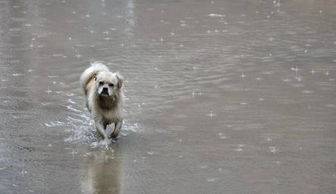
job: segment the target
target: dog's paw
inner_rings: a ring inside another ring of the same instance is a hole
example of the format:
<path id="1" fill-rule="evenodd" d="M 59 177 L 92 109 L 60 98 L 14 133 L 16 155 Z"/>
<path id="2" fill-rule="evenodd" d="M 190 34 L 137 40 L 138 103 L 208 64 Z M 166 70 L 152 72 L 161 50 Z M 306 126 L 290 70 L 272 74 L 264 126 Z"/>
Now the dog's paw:
<path id="1" fill-rule="evenodd" d="M 108 147 L 111 143 L 111 139 L 105 139 L 103 140 L 99 143 L 103 146 Z"/>
<path id="2" fill-rule="evenodd" d="M 113 141 L 114 140 L 108 139 L 104 139 L 106 140 L 102 140 L 100 141 L 94 142 L 90 144 L 91 148 L 95 149 L 98 148 L 98 149 L 101 148 L 110 149 L 110 146 Z"/>
<path id="3" fill-rule="evenodd" d="M 99 142 L 93 142 L 90 144 L 91 148 L 95 148 L 99 147 Z"/>
<path id="4" fill-rule="evenodd" d="M 110 138 L 115 139 L 116 139 L 120 136 L 119 135 L 122 125 L 122 120 L 121 122 L 117 122 L 114 128 L 114 129 L 110 135 Z"/>
<path id="5" fill-rule="evenodd" d="M 117 139 L 119 136 L 119 130 L 115 130 L 111 133 L 110 138 L 115 139 Z"/>

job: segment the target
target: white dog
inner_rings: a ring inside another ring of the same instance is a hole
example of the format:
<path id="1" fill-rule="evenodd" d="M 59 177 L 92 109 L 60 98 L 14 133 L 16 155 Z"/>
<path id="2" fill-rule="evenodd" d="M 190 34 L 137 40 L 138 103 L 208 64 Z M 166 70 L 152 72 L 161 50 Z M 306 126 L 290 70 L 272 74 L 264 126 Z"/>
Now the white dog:
<path id="1" fill-rule="evenodd" d="M 80 83 L 83 89 L 84 93 L 86 97 L 86 105 L 91 114 L 94 121 L 94 125 L 96 129 L 104 139 L 104 141 L 108 142 L 111 140 L 108 138 L 116 138 L 118 135 L 122 126 L 123 120 L 121 113 L 122 109 L 123 101 L 123 92 L 122 90 L 123 80 L 122 76 L 118 72 L 114 73 L 109 70 L 107 66 L 99 62 L 95 62 L 88 68 L 83 72 L 80 78 Z M 107 134 L 106 127 L 112 123 L 112 130 L 111 134 Z"/>

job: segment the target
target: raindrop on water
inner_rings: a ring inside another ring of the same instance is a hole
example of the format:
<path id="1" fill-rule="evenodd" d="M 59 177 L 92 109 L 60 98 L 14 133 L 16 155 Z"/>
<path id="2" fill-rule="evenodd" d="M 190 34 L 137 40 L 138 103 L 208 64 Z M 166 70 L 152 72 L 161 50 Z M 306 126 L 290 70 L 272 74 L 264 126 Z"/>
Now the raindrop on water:
<path id="1" fill-rule="evenodd" d="M 329 75 L 329 71 L 326 71 L 325 74 L 326 75 L 328 76 Z"/>
<path id="2" fill-rule="evenodd" d="M 311 73 L 312 74 L 316 73 L 315 72 L 312 68 Z"/>
<path id="3" fill-rule="evenodd" d="M 209 116 L 212 120 L 212 118 L 216 116 L 217 115 L 212 112 L 214 111 L 210 111 L 210 113 L 206 115 Z"/>
<path id="4" fill-rule="evenodd" d="M 218 178 L 207 178 L 207 182 L 215 182 L 217 179 Z"/>
<path id="5" fill-rule="evenodd" d="M 274 146 L 269 146 L 269 148 L 270 152 L 274 154 L 275 153 L 279 150 Z"/>

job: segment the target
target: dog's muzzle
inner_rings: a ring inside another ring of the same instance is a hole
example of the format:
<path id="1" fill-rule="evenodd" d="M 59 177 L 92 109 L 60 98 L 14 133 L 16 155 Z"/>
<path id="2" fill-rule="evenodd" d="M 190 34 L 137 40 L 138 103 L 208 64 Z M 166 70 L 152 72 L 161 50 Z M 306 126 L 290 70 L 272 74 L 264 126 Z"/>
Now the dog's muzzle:
<path id="1" fill-rule="evenodd" d="M 108 96 L 109 95 L 108 88 L 104 87 L 102 90 L 101 95 L 105 95 Z"/>

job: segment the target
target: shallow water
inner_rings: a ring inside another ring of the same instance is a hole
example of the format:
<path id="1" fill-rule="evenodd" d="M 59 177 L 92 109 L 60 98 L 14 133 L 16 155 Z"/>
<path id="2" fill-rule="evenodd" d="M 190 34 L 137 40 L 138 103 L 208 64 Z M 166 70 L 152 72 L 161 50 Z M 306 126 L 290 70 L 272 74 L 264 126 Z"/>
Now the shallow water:
<path id="1" fill-rule="evenodd" d="M 66 1 L 40 0 L 36 1 L 2 0 L 0 6 L 0 185 L 1 193 L 336 193 L 336 187 L 336 32 L 336 2 L 331 0 L 242 1 L 155 0 L 112 0 L 82 0 Z M 125 125 L 120 138 L 107 149 L 91 147 L 97 142 L 78 82 L 79 76 L 89 63 L 96 60 L 103 61 L 112 69 L 121 72 L 126 79 Z"/>

